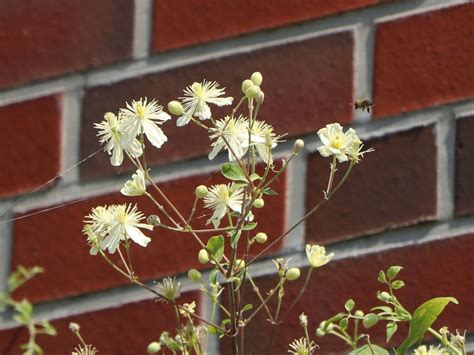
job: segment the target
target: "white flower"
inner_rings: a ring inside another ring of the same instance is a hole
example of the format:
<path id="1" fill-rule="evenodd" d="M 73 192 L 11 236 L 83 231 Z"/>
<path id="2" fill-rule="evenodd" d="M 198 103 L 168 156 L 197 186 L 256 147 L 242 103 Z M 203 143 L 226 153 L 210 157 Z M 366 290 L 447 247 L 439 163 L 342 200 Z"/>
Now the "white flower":
<path id="1" fill-rule="evenodd" d="M 313 268 L 317 268 L 322 266 L 328 263 L 334 255 L 334 253 L 332 253 L 328 255 L 326 255 L 326 251 L 324 247 L 323 246 L 307 244 L 305 249 L 308 260 L 310 264 Z"/>
<path id="2" fill-rule="evenodd" d="M 141 145 L 137 139 L 132 139 L 126 147 L 123 146 L 122 141 L 123 133 L 124 129 L 122 116 L 119 113 L 119 119 L 114 113 L 109 112 L 104 115 L 104 120 L 99 123 L 95 123 L 94 127 L 99 130 L 98 135 L 100 138 L 100 143 L 105 145 L 104 149 L 111 157 L 111 164 L 114 166 L 120 166 L 123 161 L 123 150 L 125 150 L 134 158 L 140 157 L 143 151 Z"/>
<path id="3" fill-rule="evenodd" d="M 124 186 L 120 191 L 123 195 L 128 196 L 140 196 L 146 193 L 145 178 L 143 170 L 137 169 L 136 173 L 132 175 L 132 179 L 127 181 Z"/>
<path id="4" fill-rule="evenodd" d="M 183 315 L 194 314 L 195 312 L 196 305 L 195 301 L 190 302 L 192 303 L 184 303 L 182 307 L 184 308 L 180 309 L 182 308 L 179 309 L 179 313 Z"/>
<path id="5" fill-rule="evenodd" d="M 161 124 L 172 118 L 166 113 L 162 111 L 162 106 L 158 105 L 156 100 L 147 103 L 147 98 L 132 102 L 131 104 L 127 103 L 127 109 L 121 109 L 121 114 L 123 115 L 124 135 L 122 141 L 123 145 L 127 147 L 136 137 L 142 133 L 144 134 L 153 146 L 160 148 L 167 140 L 167 139 L 162 130 L 158 127 L 157 123 Z"/>
<path id="6" fill-rule="evenodd" d="M 233 97 L 219 97 L 225 94 L 224 88 L 218 88 L 219 84 L 216 82 L 210 82 L 205 80 L 201 83 L 195 82 L 184 90 L 184 97 L 180 97 L 185 111 L 183 115 L 178 118 L 177 122 L 177 126 L 183 126 L 189 123 L 191 117 L 196 117 L 201 120 L 205 120 L 211 118 L 211 111 L 208 102 L 218 106 L 231 105 L 233 100 Z"/>
<path id="7" fill-rule="evenodd" d="M 317 133 L 323 144 L 318 150 L 323 157 L 327 157 L 334 154 L 340 163 L 348 160 L 348 155 L 354 152 L 354 141 L 359 140 L 356 135 L 354 130 L 352 128 L 343 133 L 341 124 L 335 123 L 332 124 L 329 124 L 325 127 L 319 130 Z"/>
<path id="8" fill-rule="evenodd" d="M 141 232 L 140 228 L 152 230 L 154 226 L 139 222 L 145 218 L 143 214 L 137 210 L 137 206 L 127 205 L 122 205 L 100 206 L 93 209 L 91 214 L 87 216 L 84 222 L 86 223 L 83 230 L 88 237 L 91 247 L 91 254 L 96 254 L 98 250 L 97 245 L 103 250 L 108 250 L 112 255 L 119 246 L 120 241 L 125 240 L 129 238 L 141 246 L 145 247 L 152 240 Z"/>
<path id="9" fill-rule="evenodd" d="M 229 209 L 234 211 L 241 212 L 243 200 L 243 188 L 236 188 L 236 185 L 231 185 L 219 184 L 211 186 L 208 193 L 204 198 L 205 206 L 214 210 L 213 214 L 207 222 L 208 225 L 211 221 L 216 229 L 219 225 L 221 220 L 226 214 Z"/>
<path id="10" fill-rule="evenodd" d="M 208 156 L 211 161 L 222 149 L 227 149 L 228 153 L 229 161 L 233 161 L 242 158 L 248 150 L 249 141 L 248 122 L 245 117 L 240 116 L 236 119 L 227 117 L 215 122 L 216 127 L 208 129 L 211 132 L 210 139 L 216 139 L 211 145 L 212 149 Z M 228 144 L 231 149 L 226 145 Z"/>
<path id="11" fill-rule="evenodd" d="M 256 120 L 252 122 L 251 133 L 251 140 L 252 144 L 256 149 L 259 155 L 264 162 L 269 165 L 273 165 L 272 149 L 276 147 L 278 142 L 281 137 L 276 135 L 272 126 L 268 124 L 263 121 L 258 121 Z"/>
<path id="12" fill-rule="evenodd" d="M 312 340 L 310 344 L 308 344 L 307 338 L 299 338 L 301 339 L 296 339 L 289 345 L 290 349 L 289 348 L 288 352 L 294 355 L 311 355 L 317 347 L 317 346 Z"/>
<path id="13" fill-rule="evenodd" d="M 421 345 L 416 349 L 414 350 L 413 355 L 444 355 L 449 353 L 445 351 L 443 351 L 445 350 L 439 347 L 441 346 L 435 347 L 432 344 L 428 349 L 425 345 Z"/>

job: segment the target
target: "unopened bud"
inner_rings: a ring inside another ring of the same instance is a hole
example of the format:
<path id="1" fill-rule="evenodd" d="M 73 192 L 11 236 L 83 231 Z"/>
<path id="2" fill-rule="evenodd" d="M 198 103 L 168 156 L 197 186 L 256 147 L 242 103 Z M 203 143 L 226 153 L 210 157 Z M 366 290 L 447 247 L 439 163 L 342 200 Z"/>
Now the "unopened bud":
<path id="1" fill-rule="evenodd" d="M 244 268 L 245 266 L 245 261 L 241 259 L 236 259 L 235 262 L 235 269 L 238 271 Z"/>
<path id="2" fill-rule="evenodd" d="M 160 225 L 160 218 L 156 215 L 151 215 L 147 217 L 147 223 L 153 226 L 157 226 Z"/>
<path id="3" fill-rule="evenodd" d="M 245 94 L 246 92 L 250 87 L 255 85 L 251 80 L 247 79 L 243 81 L 242 84 L 241 88 L 243 93 Z"/>
<path id="4" fill-rule="evenodd" d="M 254 85 L 260 86 L 263 80 L 263 77 L 261 73 L 257 71 L 257 72 L 252 73 L 251 78 L 250 78 Z"/>
<path id="5" fill-rule="evenodd" d="M 69 324 L 69 328 L 71 332 L 76 333 L 78 333 L 80 330 L 80 325 L 74 322 L 70 322 Z"/>
<path id="6" fill-rule="evenodd" d="M 354 316 L 358 317 L 362 317 L 364 316 L 364 312 L 361 310 L 357 310 L 354 314 Z"/>
<path id="7" fill-rule="evenodd" d="M 293 281 L 299 278 L 300 276 L 300 269 L 298 268 L 291 268 L 287 271 L 286 275 L 286 279 L 290 281 Z"/>
<path id="8" fill-rule="evenodd" d="M 192 281 L 196 281 L 196 282 L 201 280 L 202 275 L 201 274 L 198 270 L 194 269 L 190 269 L 187 274 L 188 278 Z"/>
<path id="9" fill-rule="evenodd" d="M 268 238 L 266 233 L 262 232 L 260 232 L 256 234 L 254 238 L 257 243 L 262 244 L 266 242 Z"/>
<path id="10" fill-rule="evenodd" d="M 253 206 L 256 208 L 263 208 L 264 206 L 264 200 L 261 198 L 259 198 L 254 201 Z"/>
<path id="11" fill-rule="evenodd" d="M 299 153 L 301 152 L 304 147 L 304 141 L 301 139 L 297 139 L 294 144 L 294 153 L 298 154 Z"/>
<path id="12" fill-rule="evenodd" d="M 208 192 L 208 190 L 206 186 L 204 185 L 199 185 L 195 190 L 195 196 L 199 199 L 200 199 L 206 196 Z"/>
<path id="13" fill-rule="evenodd" d="M 384 292 L 380 292 L 377 296 L 377 298 L 378 298 L 382 301 L 386 303 L 391 300 L 392 296 L 387 292 L 383 291 Z"/>
<path id="14" fill-rule="evenodd" d="M 255 85 L 253 85 L 249 87 L 245 92 L 246 97 L 250 99 L 255 99 L 259 95 L 261 91 L 259 87 Z"/>
<path id="15" fill-rule="evenodd" d="M 176 101 L 172 101 L 168 103 L 168 108 L 169 112 L 176 116 L 181 116 L 184 112 L 183 106 L 182 106 L 180 102 Z"/>
<path id="16" fill-rule="evenodd" d="M 198 254 L 198 259 L 201 264 L 205 264 L 209 262 L 209 257 L 208 253 L 206 249 L 201 249 Z"/>
<path id="17" fill-rule="evenodd" d="M 368 313 L 370 314 L 365 315 L 362 321 L 363 325 L 366 329 L 370 328 L 376 324 L 379 320 L 379 318 L 376 314 L 372 313 Z"/>
<path id="18" fill-rule="evenodd" d="M 153 341 L 155 342 L 150 343 L 147 348 L 147 352 L 150 354 L 153 354 L 158 353 L 161 349 L 161 344 L 159 342 Z"/>

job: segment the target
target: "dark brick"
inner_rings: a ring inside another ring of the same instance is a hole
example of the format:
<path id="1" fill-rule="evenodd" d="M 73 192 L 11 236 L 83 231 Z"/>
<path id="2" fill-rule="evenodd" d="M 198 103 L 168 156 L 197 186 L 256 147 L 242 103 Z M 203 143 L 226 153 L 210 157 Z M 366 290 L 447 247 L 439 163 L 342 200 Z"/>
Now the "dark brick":
<path id="1" fill-rule="evenodd" d="M 158 214 L 163 221 L 167 220 L 146 197 L 134 198 L 127 198 L 116 193 L 96 197 L 16 221 L 14 225 L 14 238 L 12 256 L 12 268 L 19 264 L 27 266 L 39 265 L 45 268 L 46 272 L 32 280 L 17 292 L 17 297 L 27 297 L 34 302 L 56 299 L 105 289 L 129 283 L 127 279 L 117 273 L 99 256 L 90 256 L 85 238 L 81 233 L 84 216 L 90 213 L 91 208 L 99 205 L 119 203 L 138 203 L 139 209 L 147 215 Z M 135 244 L 132 248 L 132 261 L 136 273 L 143 281 L 184 272 L 193 267 L 202 267 L 197 260 L 197 254 L 200 247 L 191 235 L 157 229 L 147 233 L 153 240 L 145 249 Z M 265 231 L 271 241 L 283 232 L 285 207 L 285 179 L 283 175 L 275 184 L 275 189 L 281 194 L 277 197 L 273 196 L 266 198 L 266 208 L 255 212 L 256 219 L 259 223 L 258 227 L 250 236 L 259 231 Z M 160 183 L 160 187 L 186 218 L 191 210 L 195 187 L 202 183 L 207 184 L 222 182 L 220 175 L 210 179 L 211 175 L 198 175 Z M 210 211 L 199 208 L 195 215 L 194 228 L 209 228 L 204 225 Z M 201 234 L 203 240 L 207 240 L 212 234 Z M 258 244 L 252 252 L 260 251 L 262 247 Z M 277 243 L 273 251 L 279 250 L 281 243 Z M 271 215 L 265 212 L 269 210 L 273 211 Z M 115 254 L 114 260 L 119 257 Z"/>
<path id="2" fill-rule="evenodd" d="M 25 0 L 21 1 L 5 0 L 0 3 L 0 88 L 24 83 L 35 80 L 48 78 L 74 71 L 83 70 L 123 60 L 131 56 L 134 7 L 133 1 L 125 0 Z"/>
<path id="3" fill-rule="evenodd" d="M 429 220 L 436 217 L 436 153 L 434 128 L 430 126 L 411 130 L 387 136 L 367 142 L 365 147 L 373 147 L 376 151 L 366 155 L 359 164 L 354 167 L 348 179 L 338 192 L 312 216 L 306 222 L 306 241 L 326 243 L 354 237 L 406 225 L 414 224 L 422 220 Z M 323 197 L 322 190 L 326 188 L 331 158 L 322 158 L 317 151 L 309 159 L 308 167 L 307 208 L 308 212 Z M 336 174 L 336 182 L 342 177 L 348 165 L 338 165 L 339 170 Z"/>
<path id="4" fill-rule="evenodd" d="M 95 151 L 99 147 L 93 123 L 102 120 L 105 111 L 115 111 L 124 106 L 126 101 L 146 96 L 158 98 L 164 105 L 170 100 L 182 95 L 182 90 L 194 81 L 200 81 L 205 78 L 209 80 L 218 80 L 237 101 L 241 94 L 240 88 L 242 80 L 248 77 L 253 71 L 260 70 L 264 75 L 263 90 L 267 93 L 259 116 L 275 126 L 277 132 L 295 135 L 314 131 L 322 125 L 334 120 L 341 122 L 351 122 L 352 108 L 347 104 L 352 98 L 352 53 L 353 41 L 351 33 L 340 33 L 264 49 L 249 53 L 217 59 L 164 72 L 93 88 L 86 93 L 83 102 L 83 111 L 81 153 L 84 157 Z M 152 164 L 169 162 L 201 156 L 209 151 L 209 139 L 203 130 L 190 125 L 184 128 L 176 128 L 174 119 L 162 126 L 169 139 L 160 151 L 154 150 L 147 153 L 147 158 Z M 92 178 L 110 174 L 114 171 L 105 154 L 99 154 L 82 165 L 81 174 L 82 178 Z M 223 111 L 216 111 L 219 118 Z"/>
<path id="5" fill-rule="evenodd" d="M 379 270 L 385 270 L 392 265 L 400 265 L 404 267 L 399 276 L 406 284 L 405 288 L 396 291 L 396 295 L 404 306 L 411 312 L 428 299 L 441 296 L 453 296 L 459 301 L 459 305 L 450 304 L 434 324 L 435 330 L 446 324 L 451 331 L 466 329 L 468 333 L 474 332 L 474 319 L 472 315 L 474 300 L 471 295 L 474 284 L 472 273 L 466 272 L 474 261 L 474 234 L 463 235 L 463 236 L 414 245 L 359 257 L 333 261 L 314 272 L 305 294 L 281 325 L 276 328 L 271 354 L 286 354 L 289 342 L 304 335 L 298 319 L 299 314 L 303 312 L 309 316 L 309 334 L 320 346 L 319 352 L 325 354 L 347 354 L 348 350 L 341 340 L 330 335 L 322 338 L 315 337 L 314 333 L 320 322 L 343 310 L 346 299 L 353 298 L 356 303 L 356 309 L 361 309 L 367 313 L 369 308 L 382 303 L 376 299 L 376 291 L 383 288 L 376 280 Z M 246 353 L 258 354 L 267 352 L 270 326 L 262 312 L 246 330 Z M 282 306 L 283 313 L 297 295 L 302 286 L 303 279 L 293 283 L 287 283 L 284 302 Z M 385 323 L 381 322 L 368 332 L 373 343 L 385 346 Z M 268 276 L 256 281 L 262 293 L 276 285 L 277 278 Z M 388 348 L 395 346 L 407 335 L 407 328 L 402 326 Z M 248 295 L 246 302 L 254 303 L 254 309 L 258 304 L 255 297 Z M 306 276 L 306 271 L 303 271 L 301 279 Z M 275 302 L 271 309 L 275 309 Z"/>
<path id="6" fill-rule="evenodd" d="M 472 139 L 474 132 L 474 116 L 462 118 L 457 120 L 456 135 L 456 141 L 455 160 L 456 164 L 455 173 L 455 214 L 458 215 L 474 214 L 474 143 Z"/>
<path id="7" fill-rule="evenodd" d="M 0 170 L 0 196 L 10 196 L 31 190 L 40 186 L 56 176 L 59 172 L 60 158 L 61 96 L 49 96 L 41 98 L 0 107 L 0 124 L 2 128 L 0 132 L 1 169 Z"/>
<path id="8" fill-rule="evenodd" d="M 196 2 L 192 0 L 165 1 L 155 0 L 153 14 L 153 29 L 152 52 L 159 52 L 180 47 L 188 46 L 220 39 L 238 36 L 243 34 L 282 26 L 342 12 L 375 4 L 378 0 L 345 0 L 323 1 L 293 0 L 290 7 L 286 0 L 276 0 L 270 2 L 260 1 L 238 0 L 229 1 L 209 0 L 202 2 Z"/>
<path id="9" fill-rule="evenodd" d="M 122 305 L 118 304 L 106 309 L 90 312 L 52 321 L 58 332 L 57 336 L 38 335 L 37 342 L 43 349 L 46 354 L 70 354 L 79 343 L 79 339 L 68 329 L 69 322 L 77 322 L 81 327 L 81 335 L 86 343 L 94 345 L 102 354 L 144 354 L 149 343 L 158 339 L 161 332 L 166 330 L 173 334 L 176 327 L 175 314 L 172 306 L 151 300 Z M 0 331 L 0 350 L 2 354 L 20 354 L 19 345 L 28 341 L 26 328 L 14 328 L 8 330 Z M 187 293 L 177 300 L 181 304 L 194 300 L 199 301 L 197 293 Z"/>
<path id="10" fill-rule="evenodd" d="M 379 117 L 423 108 L 429 106 L 466 99 L 474 97 L 474 72 L 472 59 L 474 55 L 474 27 L 470 24 L 474 23 L 474 3 L 467 3 L 458 6 L 454 6 L 377 24 L 374 65 L 374 81 L 375 115 Z"/>

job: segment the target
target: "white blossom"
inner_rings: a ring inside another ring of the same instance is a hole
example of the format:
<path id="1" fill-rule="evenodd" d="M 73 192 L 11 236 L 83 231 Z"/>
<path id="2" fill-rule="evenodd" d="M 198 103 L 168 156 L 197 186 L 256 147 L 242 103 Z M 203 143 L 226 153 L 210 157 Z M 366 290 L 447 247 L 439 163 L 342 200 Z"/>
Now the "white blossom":
<path id="1" fill-rule="evenodd" d="M 241 212 L 242 207 L 244 190 L 241 188 L 236 188 L 236 185 L 224 184 L 210 186 L 208 194 L 204 198 L 205 206 L 214 210 L 213 214 L 207 222 L 208 225 L 211 221 L 216 229 L 219 225 L 221 220 L 227 213 L 228 209 L 234 211 Z"/>
<path id="2" fill-rule="evenodd" d="M 326 255 L 326 251 L 324 247 L 323 246 L 307 244 L 305 249 L 308 260 L 310 264 L 313 268 L 317 268 L 322 266 L 326 264 L 331 260 L 334 255 L 334 253 L 333 253 Z"/>
<path id="3" fill-rule="evenodd" d="M 237 119 L 227 117 L 216 121 L 215 127 L 208 129 L 211 132 L 210 139 L 215 140 L 211 145 L 212 149 L 208 156 L 211 161 L 221 150 L 226 149 L 228 150 L 228 155 L 229 161 L 233 161 L 242 158 L 246 153 L 248 149 L 249 141 L 248 122 L 246 118 L 240 115 Z M 231 148 L 227 147 L 227 143 Z"/>
<path id="4" fill-rule="evenodd" d="M 127 181 L 124 186 L 120 191 L 123 195 L 128 196 L 140 196 L 144 194 L 145 194 L 146 190 L 145 181 L 145 176 L 143 171 L 139 169 L 137 169 L 136 173 L 132 175 L 132 179 Z"/>
<path id="5" fill-rule="evenodd" d="M 337 123 L 329 124 L 325 127 L 319 130 L 317 133 L 323 144 L 318 150 L 323 157 L 327 157 L 334 154 L 340 163 L 348 160 L 348 156 L 353 152 L 355 146 L 354 143 L 359 140 L 354 129 L 351 128 L 344 133 L 341 125 Z"/>

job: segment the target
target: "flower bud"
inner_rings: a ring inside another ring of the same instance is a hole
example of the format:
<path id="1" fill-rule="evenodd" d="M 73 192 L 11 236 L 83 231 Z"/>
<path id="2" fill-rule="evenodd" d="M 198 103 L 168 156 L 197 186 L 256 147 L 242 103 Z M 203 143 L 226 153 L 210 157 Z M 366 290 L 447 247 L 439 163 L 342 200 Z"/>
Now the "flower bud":
<path id="1" fill-rule="evenodd" d="M 156 215 L 151 215 L 147 217 L 147 224 L 149 224 L 153 226 L 157 226 L 160 225 L 160 218 Z"/>
<path id="2" fill-rule="evenodd" d="M 384 292 L 380 292 L 377 296 L 377 298 L 386 303 L 391 300 L 392 296 L 387 292 L 383 291 Z"/>
<path id="3" fill-rule="evenodd" d="M 369 314 L 365 315 L 362 321 L 363 325 L 366 329 L 370 328 L 376 324 L 379 320 L 379 318 L 376 314 L 372 313 L 367 313 Z"/>
<path id="4" fill-rule="evenodd" d="M 297 139 L 294 144 L 294 148 L 293 152 L 297 154 L 301 152 L 304 147 L 304 141 L 301 139 Z"/>
<path id="5" fill-rule="evenodd" d="M 155 342 L 150 343 L 147 348 L 147 352 L 150 354 L 153 354 L 158 353 L 161 349 L 161 344 L 159 342 L 153 341 Z"/>
<path id="6" fill-rule="evenodd" d="M 268 238 L 266 233 L 262 232 L 260 232 L 256 234 L 254 238 L 257 243 L 262 244 L 266 242 Z"/>
<path id="7" fill-rule="evenodd" d="M 208 190 L 206 186 L 204 185 L 199 185 L 195 190 L 195 196 L 199 199 L 200 199 L 206 196 L 208 192 Z"/>
<path id="8" fill-rule="evenodd" d="M 176 116 L 180 116 L 184 113 L 184 109 L 180 102 L 176 101 L 172 101 L 168 103 L 168 108 L 169 112 Z"/>
<path id="9" fill-rule="evenodd" d="M 245 92 L 245 94 L 247 98 L 252 99 L 257 98 L 261 91 L 259 87 L 255 85 L 251 85 Z"/>
<path id="10" fill-rule="evenodd" d="M 257 71 L 257 72 L 252 73 L 250 80 L 255 84 L 255 85 L 260 86 L 263 80 L 263 77 L 261 73 Z"/>
<path id="11" fill-rule="evenodd" d="M 80 330 L 80 325 L 74 322 L 70 322 L 69 324 L 69 328 L 71 332 L 76 333 L 78 333 Z"/>
<path id="12" fill-rule="evenodd" d="M 198 259 L 201 264 L 205 264 L 209 262 L 209 257 L 208 253 L 206 249 L 201 249 L 198 254 Z"/>
<path id="13" fill-rule="evenodd" d="M 291 268 L 287 271 L 286 275 L 286 279 L 290 281 L 293 281 L 299 278 L 300 276 L 300 272 L 299 268 Z"/>
<path id="14" fill-rule="evenodd" d="M 364 316 L 364 312 L 361 310 L 357 310 L 354 314 L 354 316 L 358 317 L 362 317 Z"/>
<path id="15" fill-rule="evenodd" d="M 252 80 L 247 79 L 243 81 L 242 84 L 241 88 L 243 93 L 245 94 L 247 90 L 248 89 L 252 86 L 256 85 L 251 81 Z"/>
<path id="16" fill-rule="evenodd" d="M 263 208 L 264 206 L 264 200 L 262 198 L 258 198 L 254 201 L 253 206 L 256 208 Z"/>
<path id="17" fill-rule="evenodd" d="M 241 259 L 236 259 L 234 264 L 235 270 L 239 271 L 240 270 L 244 268 L 245 266 L 245 261 Z"/>
<path id="18" fill-rule="evenodd" d="M 201 280 L 202 275 L 201 274 L 198 270 L 194 269 L 190 269 L 187 274 L 188 278 L 192 281 L 196 281 L 196 282 Z"/>

